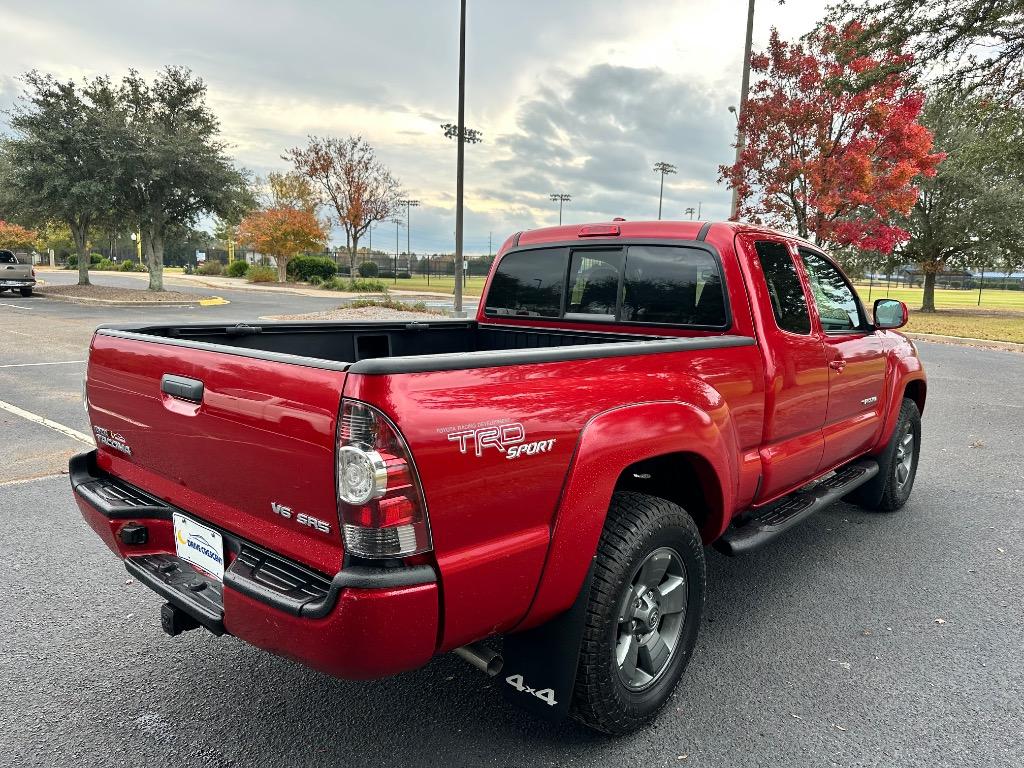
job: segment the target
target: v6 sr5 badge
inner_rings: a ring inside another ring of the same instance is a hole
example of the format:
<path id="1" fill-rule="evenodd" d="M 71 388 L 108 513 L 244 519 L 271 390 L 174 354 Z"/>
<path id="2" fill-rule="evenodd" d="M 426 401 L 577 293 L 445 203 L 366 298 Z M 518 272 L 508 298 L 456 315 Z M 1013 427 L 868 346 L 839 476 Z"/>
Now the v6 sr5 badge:
<path id="1" fill-rule="evenodd" d="M 549 452 L 556 443 L 556 439 L 551 439 L 527 442 L 526 430 L 521 423 L 515 422 L 476 428 L 458 429 L 448 433 L 448 440 L 457 443 L 461 454 L 473 453 L 477 457 L 483 456 L 486 450 L 492 449 L 504 454 L 508 460 Z"/>

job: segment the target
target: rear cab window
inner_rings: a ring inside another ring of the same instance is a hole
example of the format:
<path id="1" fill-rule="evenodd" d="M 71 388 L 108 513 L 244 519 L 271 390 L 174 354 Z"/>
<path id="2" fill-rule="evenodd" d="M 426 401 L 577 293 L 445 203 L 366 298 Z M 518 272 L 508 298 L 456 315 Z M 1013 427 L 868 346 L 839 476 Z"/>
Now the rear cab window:
<path id="1" fill-rule="evenodd" d="M 14 253 L 9 251 L 4 250 L 0 250 L 0 264 L 17 264 L 19 263 Z"/>
<path id="2" fill-rule="evenodd" d="M 667 325 L 706 330 L 724 330 L 731 322 L 720 262 L 712 252 L 699 247 L 639 243 L 613 247 L 545 248 L 516 251 L 506 254 L 499 263 L 485 302 L 485 314 L 491 316 L 525 316 L 620 324 Z"/>

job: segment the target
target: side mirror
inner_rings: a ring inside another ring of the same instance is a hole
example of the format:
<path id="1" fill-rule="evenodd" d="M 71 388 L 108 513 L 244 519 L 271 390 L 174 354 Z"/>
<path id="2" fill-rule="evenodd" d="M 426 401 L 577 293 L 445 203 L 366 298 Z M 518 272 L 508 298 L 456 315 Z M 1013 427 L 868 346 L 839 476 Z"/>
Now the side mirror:
<path id="1" fill-rule="evenodd" d="M 880 330 L 889 329 L 895 329 L 905 326 L 909 319 L 909 312 L 904 302 L 893 299 L 879 299 L 874 302 L 873 310 L 875 327 Z"/>

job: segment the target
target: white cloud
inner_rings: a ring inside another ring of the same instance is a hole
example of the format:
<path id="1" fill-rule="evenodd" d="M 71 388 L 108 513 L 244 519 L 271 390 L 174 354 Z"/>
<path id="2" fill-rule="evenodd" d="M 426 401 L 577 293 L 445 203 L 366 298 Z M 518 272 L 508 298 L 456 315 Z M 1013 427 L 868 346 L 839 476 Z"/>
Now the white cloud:
<path id="1" fill-rule="evenodd" d="M 469 0 L 467 124 L 484 131 L 485 143 L 467 148 L 467 249 L 486 252 L 489 231 L 496 245 L 511 231 L 553 223 L 549 191 L 573 193 L 566 220 L 651 217 L 657 210 L 657 177 L 649 168 L 656 159 L 676 163 L 681 173 L 666 180 L 666 215 L 680 216 L 685 207 L 703 201 L 706 217 L 725 217 L 729 195 L 716 184 L 716 165 L 730 160 L 732 119 L 724 108 L 737 101 L 746 1 L 711 3 L 695 0 L 560 0 L 556 3 L 533 0 Z M 413 211 L 413 250 L 446 251 L 453 246 L 454 147 L 442 137 L 438 124 L 455 117 L 458 3 L 379 0 L 371 4 L 322 0 L 285 4 L 272 0 L 179 0 L 175 3 L 55 0 L 32 4 L 0 0 L 0 28 L 4 29 L 4 66 L 0 81 L 0 106 L 9 106 L 17 87 L 10 78 L 34 67 L 66 78 L 108 73 L 116 77 L 133 67 L 149 75 L 165 64 L 185 64 L 208 81 L 211 101 L 239 163 L 260 173 L 285 166 L 279 155 L 309 135 L 363 134 L 423 206 Z M 824 2 L 762 0 L 756 12 L 755 47 L 765 45 L 772 23 L 790 38 L 805 33 L 824 12 Z M 394 225 L 381 225 L 374 241 L 394 243 Z"/>

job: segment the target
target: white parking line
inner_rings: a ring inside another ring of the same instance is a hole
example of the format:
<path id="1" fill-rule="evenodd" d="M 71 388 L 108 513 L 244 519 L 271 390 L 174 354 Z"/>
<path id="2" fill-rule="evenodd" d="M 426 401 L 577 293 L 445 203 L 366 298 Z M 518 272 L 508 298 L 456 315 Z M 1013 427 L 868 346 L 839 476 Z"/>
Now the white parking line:
<path id="1" fill-rule="evenodd" d="M 88 435 L 34 413 L 20 408 L 4 401 L 0 401 L 0 409 L 30 421 L 44 426 L 71 438 L 91 446 L 95 445 L 93 438 Z"/>
<path id="2" fill-rule="evenodd" d="M 60 365 L 73 364 L 82 364 L 86 362 L 85 360 L 74 360 L 70 361 L 48 362 L 12 364 L 0 364 L 0 369 L 5 368 L 28 367 Z"/>
<path id="3" fill-rule="evenodd" d="M 11 307 L 16 309 L 27 310 L 31 310 L 33 307 L 29 307 L 20 305 L 11 304 L 0 302 L 0 306 L 6 306 Z"/>

